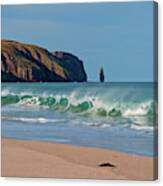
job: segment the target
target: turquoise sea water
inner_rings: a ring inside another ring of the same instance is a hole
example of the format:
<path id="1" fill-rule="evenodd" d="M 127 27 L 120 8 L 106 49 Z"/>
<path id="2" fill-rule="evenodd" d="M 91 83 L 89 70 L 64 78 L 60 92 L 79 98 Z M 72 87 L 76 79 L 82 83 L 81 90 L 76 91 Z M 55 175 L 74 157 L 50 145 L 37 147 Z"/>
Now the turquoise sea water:
<path id="1" fill-rule="evenodd" d="M 152 83 L 2 83 L 2 92 L 1 96 L 2 110 L 2 137 L 31 140 L 37 140 L 86 146 L 112 149 L 134 154 L 153 156 L 157 154 L 156 149 L 156 138 L 157 134 L 156 113 L 155 89 L 156 85 Z"/>

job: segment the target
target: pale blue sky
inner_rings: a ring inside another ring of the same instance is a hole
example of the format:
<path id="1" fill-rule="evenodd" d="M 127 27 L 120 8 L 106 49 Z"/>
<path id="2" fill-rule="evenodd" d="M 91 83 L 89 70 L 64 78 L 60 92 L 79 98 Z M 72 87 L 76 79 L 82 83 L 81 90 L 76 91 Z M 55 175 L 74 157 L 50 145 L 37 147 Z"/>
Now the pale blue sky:
<path id="1" fill-rule="evenodd" d="M 88 81 L 98 81 L 98 74 L 100 66 L 103 66 L 105 70 L 106 79 L 110 81 L 153 81 L 153 2 L 147 2 L 114 3 L 61 4 L 23 5 L 10 5 L 2 6 L 2 38 L 7 39 L 17 40 L 17 41 L 39 45 L 51 51 L 59 50 L 69 52 L 74 54 L 84 61 L 84 65 L 88 76 Z"/>

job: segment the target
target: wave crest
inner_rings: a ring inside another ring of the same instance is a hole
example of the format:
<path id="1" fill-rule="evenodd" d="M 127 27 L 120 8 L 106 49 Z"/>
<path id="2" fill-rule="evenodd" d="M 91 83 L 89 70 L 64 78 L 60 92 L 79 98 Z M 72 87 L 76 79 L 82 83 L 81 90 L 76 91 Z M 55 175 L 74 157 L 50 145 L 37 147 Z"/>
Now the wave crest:
<path id="1" fill-rule="evenodd" d="M 15 104 L 17 104 L 26 106 L 35 105 L 33 106 L 46 107 L 56 110 L 61 111 L 85 114 L 83 113 L 91 114 L 95 114 L 96 116 L 103 117 L 120 117 L 141 116 L 147 116 L 151 117 L 155 115 L 155 107 L 153 101 L 148 101 L 139 103 L 129 102 L 121 102 L 121 103 L 114 101 L 116 102 L 106 102 L 102 101 L 99 97 L 94 97 L 88 96 L 77 98 L 73 95 L 68 96 L 62 95 L 49 96 L 45 95 L 40 95 L 26 94 L 22 95 L 14 94 L 7 92 L 6 94 L 2 94 L 1 99 L 1 101 L 2 105 Z"/>

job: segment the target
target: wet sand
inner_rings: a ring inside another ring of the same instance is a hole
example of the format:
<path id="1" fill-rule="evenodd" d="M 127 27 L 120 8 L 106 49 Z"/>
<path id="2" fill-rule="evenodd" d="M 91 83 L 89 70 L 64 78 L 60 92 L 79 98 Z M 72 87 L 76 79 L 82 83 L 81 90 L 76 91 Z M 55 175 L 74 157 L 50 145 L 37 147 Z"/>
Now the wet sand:
<path id="1" fill-rule="evenodd" d="M 142 156 L 132 155 L 125 153 L 104 149 L 84 147 L 64 144 L 59 144 L 43 142 L 24 140 L 20 140 L 8 139 L 4 138 L 1 143 L 2 144 L 1 171 L 2 176 L 7 177 L 32 177 L 65 178 L 106 179 L 123 179 L 146 180 L 152 180 L 157 178 L 157 172 L 153 170 L 155 169 L 157 161 L 156 158 Z"/>

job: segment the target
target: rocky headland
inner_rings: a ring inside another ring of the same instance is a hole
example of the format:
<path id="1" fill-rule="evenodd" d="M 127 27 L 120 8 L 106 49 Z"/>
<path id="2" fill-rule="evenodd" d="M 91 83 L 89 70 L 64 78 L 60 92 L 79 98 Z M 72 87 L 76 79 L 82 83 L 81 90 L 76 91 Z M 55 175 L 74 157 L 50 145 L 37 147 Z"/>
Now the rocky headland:
<path id="1" fill-rule="evenodd" d="M 80 59 L 72 54 L 65 52 L 59 51 L 53 52 L 49 52 L 48 50 L 38 46 L 34 45 L 21 43 L 16 41 L 6 40 L 1 40 L 1 78 L 2 82 L 87 82 L 87 76 L 84 68 L 83 63 Z"/>

